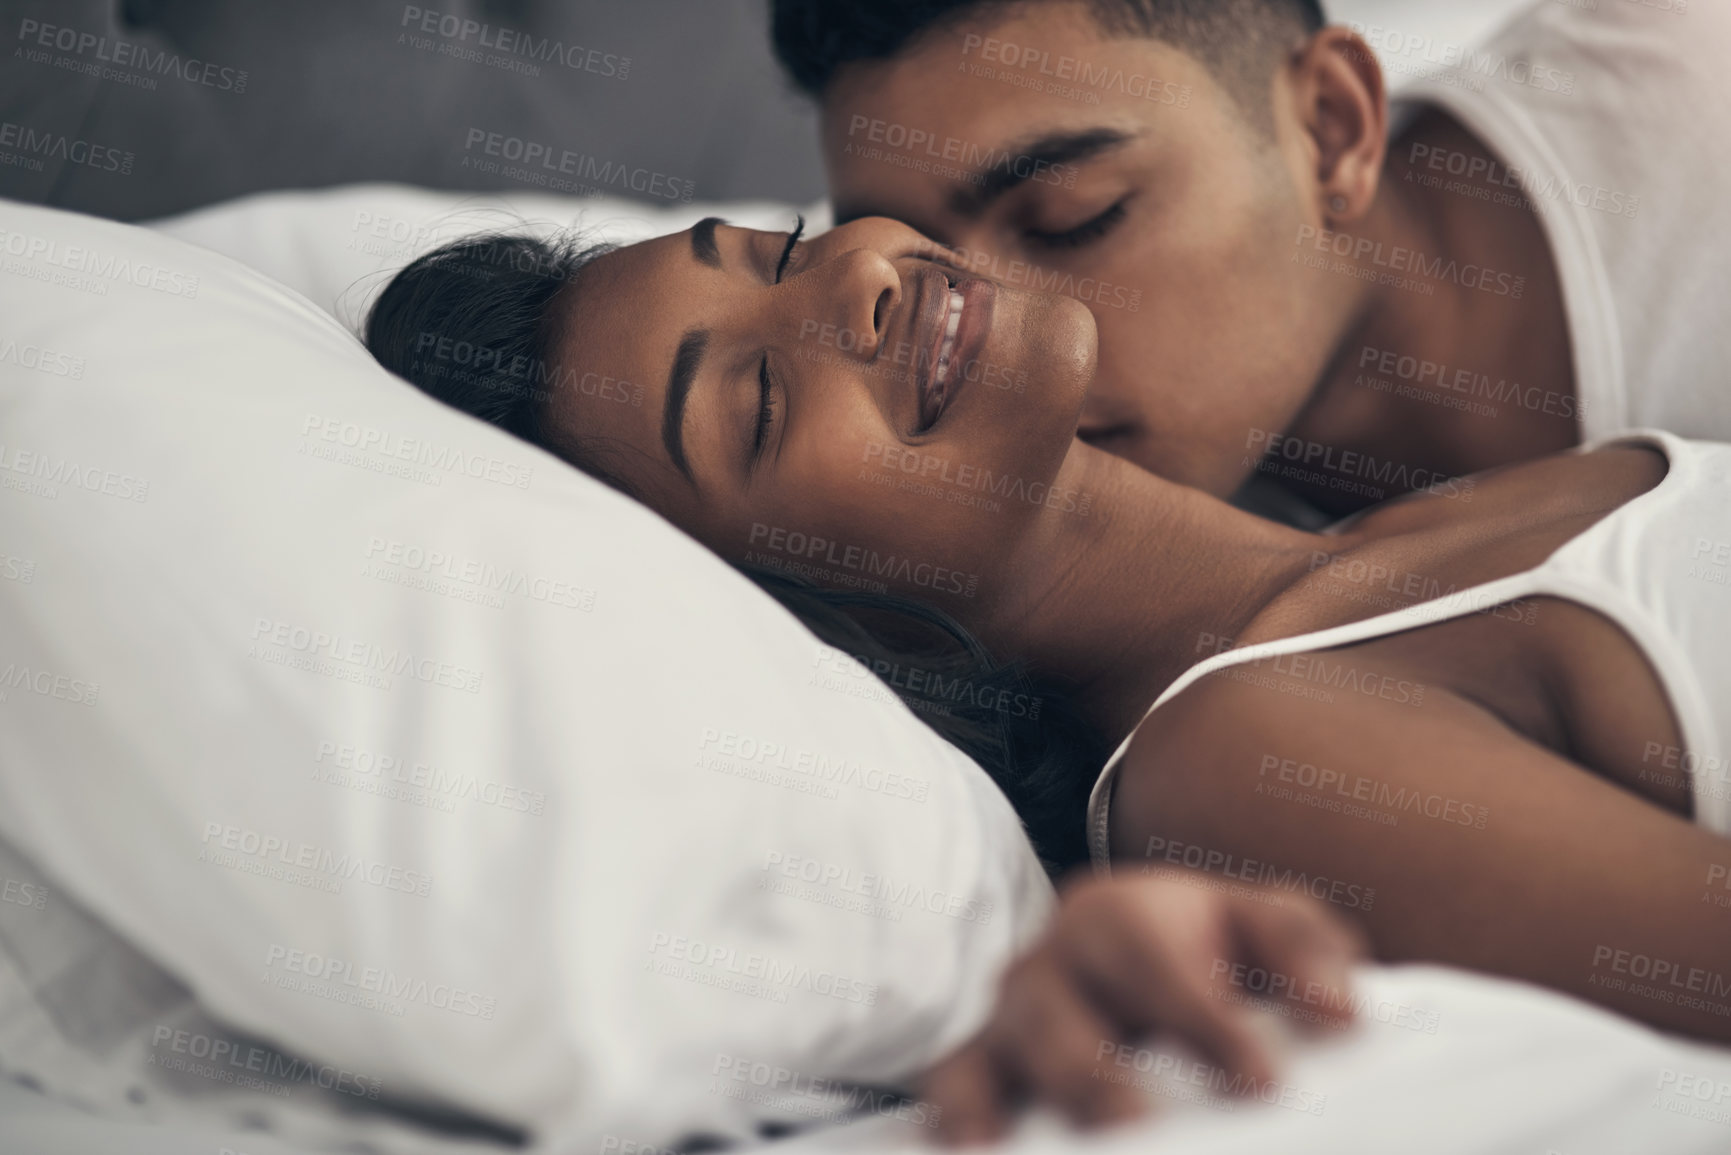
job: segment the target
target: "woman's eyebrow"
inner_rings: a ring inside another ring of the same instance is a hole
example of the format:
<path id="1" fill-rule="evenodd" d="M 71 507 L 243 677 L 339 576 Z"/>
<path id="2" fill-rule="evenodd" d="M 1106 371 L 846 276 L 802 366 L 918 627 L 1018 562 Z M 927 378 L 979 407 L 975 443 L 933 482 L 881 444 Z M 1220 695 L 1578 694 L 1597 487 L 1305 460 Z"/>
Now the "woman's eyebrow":
<path id="1" fill-rule="evenodd" d="M 716 228 L 727 223 L 722 217 L 707 217 L 695 224 L 690 231 L 690 243 L 694 258 L 706 266 L 717 269 L 722 269 L 722 262 L 716 239 Z"/>
<path id="2" fill-rule="evenodd" d="M 662 423 L 663 444 L 674 465 L 691 483 L 696 484 L 686 457 L 683 440 L 683 425 L 688 397 L 702 361 L 709 338 L 709 331 L 695 328 L 684 335 L 679 345 L 666 390 Z"/>
<path id="3" fill-rule="evenodd" d="M 683 422 L 689 395 L 699 371 L 709 338 L 708 330 L 694 329 L 686 332 L 680 341 L 668 379 L 662 419 L 662 441 L 671 461 L 688 480 L 695 484 L 685 452 L 683 437 Z M 723 266 L 716 239 L 716 229 L 727 223 L 723 218 L 711 216 L 701 220 L 689 230 L 691 250 L 695 259 L 706 266 L 720 270 Z"/>

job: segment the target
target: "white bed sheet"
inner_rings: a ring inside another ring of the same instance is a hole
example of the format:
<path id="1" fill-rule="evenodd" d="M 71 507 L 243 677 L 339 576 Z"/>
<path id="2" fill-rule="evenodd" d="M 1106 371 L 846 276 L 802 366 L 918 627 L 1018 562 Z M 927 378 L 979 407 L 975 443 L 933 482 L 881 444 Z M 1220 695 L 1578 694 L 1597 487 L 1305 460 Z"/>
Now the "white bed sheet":
<path id="1" fill-rule="evenodd" d="M 1187 1083 L 1163 1078 L 1151 1117 L 1116 1131 L 1083 1139 L 1049 1116 L 1029 1118 L 995 1155 L 1156 1152 L 1164 1155 L 1614 1155 L 1722 1155 L 1731 1149 L 1731 1051 L 1661 1035 L 1567 997 L 1530 986 L 1434 966 L 1371 967 L 1361 973 L 1361 993 L 1372 1007 L 1406 1006 L 1436 1017 L 1436 1032 L 1369 1023 L 1351 1038 L 1297 1048 L 1280 1076 L 1293 1102 L 1322 1100 L 1320 1113 L 1310 1114 L 1289 1107 L 1196 1102 Z M 777 1155 L 846 1155 L 920 1150 L 919 1139 L 907 1125 L 878 1118 L 780 1144 Z M 1192 1069 L 1174 1052 L 1161 1050 L 1186 1074 Z"/>
<path id="2" fill-rule="evenodd" d="M 1193 1057 L 1158 1046 L 1122 1069 L 1153 1084 L 1154 1114 L 1119 1130 L 1084 1138 L 1047 1115 L 1029 1116 L 995 1151 L 996 1155 L 1155 1152 L 1165 1155 L 1572 1155 L 1722 1155 L 1731 1149 L 1731 1050 L 1666 1037 L 1571 999 L 1529 986 L 1436 967 L 1367 967 L 1359 974 L 1363 1026 L 1341 1039 L 1297 1046 L 1289 1054 L 1280 1080 L 1288 1102 L 1312 1108 L 1196 1100 L 1205 1090 L 1172 1075 L 1197 1076 Z M 0 1149 L 11 1155 L 162 1155 L 198 1152 L 210 1155 L 292 1155 L 296 1151 L 256 1132 L 230 1133 L 187 1126 L 156 1127 L 103 1121 L 15 1086 L 0 1085 Z M 885 1115 L 871 1115 L 753 1148 L 763 1155 L 857 1155 L 928 1150 L 929 1129 Z M 620 1136 L 597 1155 L 651 1155 L 630 1136 Z"/>

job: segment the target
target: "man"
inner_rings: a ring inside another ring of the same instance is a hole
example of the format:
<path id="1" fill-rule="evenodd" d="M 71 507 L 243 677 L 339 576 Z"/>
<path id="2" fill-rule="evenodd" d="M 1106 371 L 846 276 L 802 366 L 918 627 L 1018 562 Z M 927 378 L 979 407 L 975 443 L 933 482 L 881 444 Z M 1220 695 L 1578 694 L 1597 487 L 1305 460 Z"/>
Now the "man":
<path id="1" fill-rule="evenodd" d="M 1100 375 L 1084 409 L 1081 436 L 1169 477 L 1298 521 L 1307 507 L 1244 493 L 1251 480 L 1336 516 L 1411 489 L 1470 499 L 1471 486 L 1450 479 L 1640 425 L 1731 441 L 1731 134 L 1731 91 L 1720 64 L 1731 52 L 1731 5 L 1669 0 L 1544 0 L 1479 49 L 1441 45 L 1386 30 L 1327 27 L 1317 0 L 774 0 L 776 52 L 799 87 L 821 101 L 823 144 L 838 222 L 880 213 L 909 222 L 1000 282 L 1070 292 L 1090 305 L 1100 328 Z M 1095 948 L 1076 915 L 1105 893 L 1077 887 L 1047 939 L 1011 972 L 989 1027 L 929 1075 L 924 1094 L 942 1105 L 951 1139 L 991 1139 L 1015 1100 L 1034 1097 L 1094 1122 L 1130 1111 L 1071 1057 L 1076 1042 L 1131 1035 L 1155 1021 L 1202 1042 L 1171 1010 L 1129 1022 L 1103 991 L 1171 999 L 1203 982 L 1195 959 Z M 1151 943 L 1181 944 L 1199 936 L 1177 912 L 1130 893 L 1089 926 L 1132 926 Z M 1369 37 L 1399 72 L 1420 74 L 1391 107 Z M 1053 960 L 1113 959 L 1114 981 Z M 965 380 L 991 383 L 990 366 Z"/>
<path id="2" fill-rule="evenodd" d="M 1170 478 L 1225 496 L 1271 480 L 1333 517 L 1412 489 L 1470 498 L 1471 485 L 1449 479 L 1640 425 L 1731 441 L 1731 326 L 1731 134 L 1731 88 L 1719 65 L 1731 49 L 1731 6 L 1659 0 L 1536 3 L 1483 47 L 1467 49 L 1367 27 L 1399 71 L 1422 73 L 1390 107 L 1378 61 L 1360 34 L 1326 25 L 1317 0 L 775 0 L 773 28 L 778 55 L 799 86 L 822 101 L 823 144 L 838 221 L 880 213 L 912 223 L 997 280 L 1070 292 L 1090 304 L 1101 333 L 1101 378 L 1083 413 L 1081 436 Z"/>

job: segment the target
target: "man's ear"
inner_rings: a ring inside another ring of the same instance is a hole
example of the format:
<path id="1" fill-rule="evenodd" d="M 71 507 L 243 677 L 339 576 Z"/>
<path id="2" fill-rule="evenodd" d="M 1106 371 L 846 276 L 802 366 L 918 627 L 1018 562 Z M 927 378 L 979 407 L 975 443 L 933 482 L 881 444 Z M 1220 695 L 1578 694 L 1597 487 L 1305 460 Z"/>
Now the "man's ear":
<path id="1" fill-rule="evenodd" d="M 1288 65 L 1289 90 L 1299 127 L 1305 133 L 1311 156 L 1316 214 L 1333 229 L 1364 216 L 1375 200 L 1387 147 L 1387 97 L 1382 70 L 1371 48 L 1347 27 L 1331 26 L 1317 33 L 1295 51 Z"/>

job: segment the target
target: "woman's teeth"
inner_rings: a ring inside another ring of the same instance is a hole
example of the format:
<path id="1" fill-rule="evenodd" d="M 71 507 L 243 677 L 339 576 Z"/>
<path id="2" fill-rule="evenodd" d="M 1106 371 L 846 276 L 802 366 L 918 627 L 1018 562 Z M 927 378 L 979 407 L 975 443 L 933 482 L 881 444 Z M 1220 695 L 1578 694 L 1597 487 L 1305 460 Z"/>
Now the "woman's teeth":
<path id="1" fill-rule="evenodd" d="M 949 291 L 949 309 L 944 338 L 940 348 L 938 362 L 933 379 L 933 387 L 943 386 L 947 380 L 951 356 L 953 351 L 965 301 L 961 293 L 952 287 Z"/>

